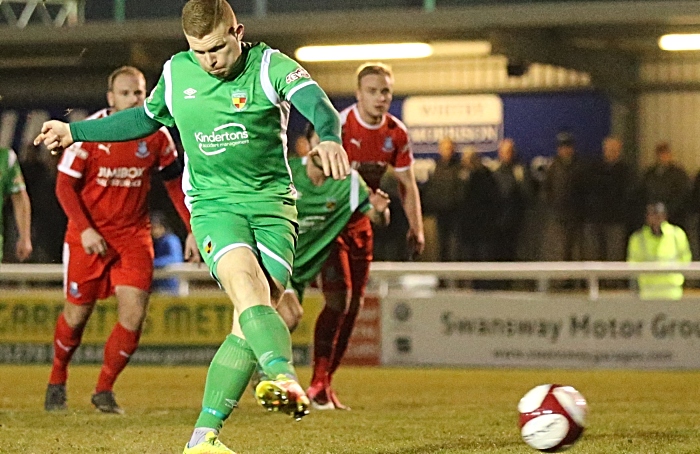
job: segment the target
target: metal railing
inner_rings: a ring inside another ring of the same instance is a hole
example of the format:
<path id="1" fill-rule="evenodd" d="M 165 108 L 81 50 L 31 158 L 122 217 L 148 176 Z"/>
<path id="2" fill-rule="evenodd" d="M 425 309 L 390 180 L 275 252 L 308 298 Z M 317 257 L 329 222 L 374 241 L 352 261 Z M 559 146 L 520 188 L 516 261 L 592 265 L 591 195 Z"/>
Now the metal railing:
<path id="1" fill-rule="evenodd" d="M 380 284 L 380 288 L 387 289 L 390 282 L 409 276 L 431 276 L 438 279 L 489 280 L 537 280 L 539 291 L 546 291 L 549 287 L 549 282 L 553 280 L 584 280 L 588 282 L 588 292 L 590 300 L 597 300 L 599 296 L 601 279 L 625 279 L 634 278 L 644 273 L 661 273 L 678 272 L 690 279 L 700 279 L 700 262 L 695 262 L 685 265 L 675 265 L 651 263 L 602 262 L 451 262 L 376 262 L 371 264 L 370 277 Z M 63 265 L 43 264 L 0 264 L 0 282 L 63 282 Z M 187 294 L 189 282 L 208 281 L 212 279 L 207 268 L 203 265 L 183 263 L 155 270 L 154 277 L 158 279 L 172 277 L 181 279 L 181 294 Z"/>
<path id="2" fill-rule="evenodd" d="M 10 26 L 20 28 L 24 28 L 31 23 L 39 23 L 48 26 L 59 27 L 76 25 L 84 21 L 84 0 L 0 0 L 0 26 L 4 23 Z"/>

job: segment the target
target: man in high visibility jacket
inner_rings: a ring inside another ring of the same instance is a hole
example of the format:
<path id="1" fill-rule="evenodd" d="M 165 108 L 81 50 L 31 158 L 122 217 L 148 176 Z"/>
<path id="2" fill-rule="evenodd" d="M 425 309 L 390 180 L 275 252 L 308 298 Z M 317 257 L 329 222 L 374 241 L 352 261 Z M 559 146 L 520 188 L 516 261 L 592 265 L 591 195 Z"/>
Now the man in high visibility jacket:
<path id="1" fill-rule="evenodd" d="M 646 225 L 631 235 L 628 245 L 627 262 L 656 262 L 670 264 L 676 264 L 689 263 L 692 258 L 688 239 L 683 229 L 667 222 L 666 206 L 662 203 L 653 203 L 646 206 Z M 643 274 L 638 277 L 639 295 L 642 300 L 677 300 L 681 299 L 683 292 L 684 275 L 678 273 Z"/>

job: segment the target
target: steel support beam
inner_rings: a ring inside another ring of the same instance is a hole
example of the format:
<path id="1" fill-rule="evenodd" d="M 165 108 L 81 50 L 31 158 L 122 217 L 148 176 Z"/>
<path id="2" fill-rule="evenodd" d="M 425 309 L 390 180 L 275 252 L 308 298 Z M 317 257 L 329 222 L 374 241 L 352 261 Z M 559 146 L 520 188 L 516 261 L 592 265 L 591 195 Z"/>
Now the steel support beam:
<path id="1" fill-rule="evenodd" d="M 24 28 L 31 24 L 38 23 L 46 26 L 59 27 L 70 25 L 75 25 L 84 21 L 84 0 L 0 0 L 0 26 L 3 24 L 19 28 Z M 20 11 L 18 16 L 15 12 Z"/>

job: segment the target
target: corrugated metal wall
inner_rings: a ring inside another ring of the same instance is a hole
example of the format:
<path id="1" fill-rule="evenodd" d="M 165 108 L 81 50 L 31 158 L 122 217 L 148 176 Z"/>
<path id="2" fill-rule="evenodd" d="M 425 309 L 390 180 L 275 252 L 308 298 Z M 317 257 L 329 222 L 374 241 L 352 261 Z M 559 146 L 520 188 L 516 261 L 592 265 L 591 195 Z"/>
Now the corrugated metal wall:
<path id="1" fill-rule="evenodd" d="M 589 87 L 591 82 L 588 74 L 549 65 L 533 64 L 523 77 L 508 77 L 506 69 L 507 59 L 501 55 L 481 58 L 466 58 L 402 61 L 391 64 L 395 74 L 395 91 L 399 94 L 437 94 L 487 92 L 553 90 Z M 350 63 L 314 64 L 308 62 L 305 66 L 322 87 L 331 95 L 352 95 L 356 86 L 355 73 L 358 63 Z"/>
<path id="2" fill-rule="evenodd" d="M 668 141 L 673 148 L 676 160 L 684 166 L 688 172 L 694 175 L 700 167 L 700 62 L 696 59 L 675 59 L 666 61 L 649 62 L 642 65 L 640 70 L 641 86 L 645 87 L 639 97 L 639 111 L 638 140 L 640 163 L 643 167 L 654 161 L 654 145 L 660 141 Z"/>
<path id="3" fill-rule="evenodd" d="M 639 107 L 639 130 L 640 164 L 645 167 L 654 161 L 654 145 L 660 141 L 668 141 L 671 145 L 675 155 L 675 159 L 685 167 L 688 172 L 696 172 L 700 166 L 700 91 L 675 91 L 671 92 L 657 92 L 645 93 L 640 96 Z"/>
<path id="4" fill-rule="evenodd" d="M 643 84 L 667 84 L 690 83 L 700 83 L 700 61 L 695 58 L 689 59 L 679 57 L 666 60 L 643 63 L 640 68 L 640 77 Z"/>

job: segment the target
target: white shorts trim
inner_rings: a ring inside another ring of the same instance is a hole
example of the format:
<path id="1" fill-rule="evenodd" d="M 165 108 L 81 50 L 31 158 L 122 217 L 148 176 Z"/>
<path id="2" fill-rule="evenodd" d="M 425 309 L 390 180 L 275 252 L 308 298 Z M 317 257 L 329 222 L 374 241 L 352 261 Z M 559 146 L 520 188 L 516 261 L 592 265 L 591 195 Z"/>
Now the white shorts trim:
<path id="1" fill-rule="evenodd" d="M 281 257 L 262 244 L 258 242 L 257 246 L 261 253 L 266 255 L 276 261 L 282 265 L 288 270 L 291 275 L 292 271 L 292 267 Z"/>
<path id="2" fill-rule="evenodd" d="M 250 250 L 254 252 L 252 247 L 249 245 L 245 243 L 234 243 L 227 246 L 226 246 L 220 250 L 216 253 L 212 260 L 214 264 L 226 253 L 234 249 L 242 247 L 246 247 L 250 249 Z"/>

